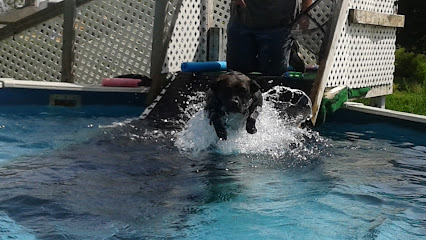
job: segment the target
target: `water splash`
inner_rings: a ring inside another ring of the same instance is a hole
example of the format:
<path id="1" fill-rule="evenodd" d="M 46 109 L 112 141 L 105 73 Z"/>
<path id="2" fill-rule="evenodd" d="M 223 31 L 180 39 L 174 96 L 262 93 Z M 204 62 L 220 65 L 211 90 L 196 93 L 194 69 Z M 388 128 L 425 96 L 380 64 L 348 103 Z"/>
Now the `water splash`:
<path id="1" fill-rule="evenodd" d="M 200 107 L 204 105 L 204 94 L 201 93 L 197 94 L 198 102 L 203 104 L 191 105 L 184 112 L 189 120 L 182 131 L 176 134 L 175 146 L 182 152 L 186 152 L 196 156 L 202 152 L 209 151 L 224 155 L 241 154 L 265 154 L 274 158 L 281 158 L 290 154 L 302 159 L 307 155 L 312 154 L 312 150 L 307 142 L 314 142 L 321 141 L 320 137 L 316 132 L 300 128 L 300 124 L 310 119 L 311 115 L 311 101 L 302 91 L 280 86 L 278 86 L 263 94 L 264 103 L 256 125 L 258 130 L 257 134 L 251 134 L 247 133 L 244 127 L 237 129 L 228 129 L 228 137 L 227 141 L 223 141 L 219 140 L 212 125 L 211 126 L 206 114 Z"/>

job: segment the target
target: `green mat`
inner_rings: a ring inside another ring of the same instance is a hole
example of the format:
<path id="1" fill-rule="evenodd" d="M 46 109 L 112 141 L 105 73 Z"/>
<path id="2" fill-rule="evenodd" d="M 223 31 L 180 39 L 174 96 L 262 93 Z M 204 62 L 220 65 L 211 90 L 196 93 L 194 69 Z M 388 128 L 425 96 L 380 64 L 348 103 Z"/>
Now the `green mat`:
<path id="1" fill-rule="evenodd" d="M 369 92 L 371 88 L 366 88 L 352 89 L 344 88 L 343 90 L 336 94 L 336 95 L 333 99 L 323 98 L 319 112 L 318 111 L 317 123 L 323 123 L 326 121 L 327 117 L 329 117 L 333 116 L 336 111 L 342 107 L 345 102 L 352 98 L 358 98 L 363 97 Z"/>

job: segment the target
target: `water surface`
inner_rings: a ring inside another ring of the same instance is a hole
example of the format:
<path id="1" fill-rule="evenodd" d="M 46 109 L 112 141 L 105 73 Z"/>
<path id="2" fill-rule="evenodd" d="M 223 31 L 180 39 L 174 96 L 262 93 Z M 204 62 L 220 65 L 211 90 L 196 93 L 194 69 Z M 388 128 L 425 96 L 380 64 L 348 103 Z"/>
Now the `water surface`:
<path id="1" fill-rule="evenodd" d="M 265 118 L 259 122 L 259 139 L 251 136 L 243 142 L 239 137 L 247 133 L 236 132 L 234 140 L 207 145 L 199 140 L 191 145 L 179 145 L 178 140 L 189 135 L 182 132 L 148 128 L 138 119 L 122 125 L 102 120 L 98 123 L 94 118 L 82 115 L 72 122 L 83 122 L 90 133 L 83 131 L 58 145 L 37 145 L 47 139 L 57 139 L 54 133 L 64 128 L 64 122 L 48 123 L 51 134 L 36 130 L 29 130 L 25 148 L 8 140 L 14 134 L 1 132 L 4 137 L 0 144 L 9 144 L 10 153 L 24 149 L 28 154 L 9 154 L 10 160 L 4 160 L 0 167 L 0 239 L 383 239 L 423 239 L 426 235 L 426 150 L 425 133 L 384 123 L 378 124 L 362 124 L 328 123 L 313 131 L 303 130 L 290 126 L 275 125 Z M 45 130 L 41 118 L 33 116 L 29 125 Z M 14 116 L 13 122 L 26 123 L 27 116 Z M 273 116 L 266 109 L 263 116 Z M 96 127 L 87 128 L 88 121 Z M 200 143 L 195 149 L 190 147 Z"/>

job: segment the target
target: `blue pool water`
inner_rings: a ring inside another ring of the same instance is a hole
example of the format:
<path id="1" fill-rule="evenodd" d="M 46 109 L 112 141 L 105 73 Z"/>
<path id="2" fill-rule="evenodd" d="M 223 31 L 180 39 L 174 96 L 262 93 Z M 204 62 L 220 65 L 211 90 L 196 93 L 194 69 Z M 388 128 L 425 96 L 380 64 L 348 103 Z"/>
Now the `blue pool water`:
<path id="1" fill-rule="evenodd" d="M 86 141 L 94 134 L 98 133 L 99 127 L 111 125 L 122 121 L 129 118 L 137 118 L 143 109 L 142 107 L 135 107 L 119 106 L 115 107 L 99 106 L 80 108 L 50 107 L 22 106 L 0 106 L 0 166 L 3 162 L 7 162 L 21 156 L 29 155 L 41 152 L 45 152 L 65 146 Z"/>
<path id="2" fill-rule="evenodd" d="M 384 123 L 363 124 L 327 123 L 313 131 L 281 126 L 280 122 L 273 122 L 269 119 L 260 119 L 257 138 L 253 135 L 235 134 L 225 143 L 221 142 L 212 147 L 205 144 L 207 137 L 199 138 L 190 145 L 180 141 L 195 135 L 171 130 L 151 129 L 140 120 L 125 121 L 140 114 L 120 109 L 40 109 L 31 107 L 27 109 L 1 109 L 0 127 L 0 239 L 223 239 L 424 239 L 426 235 L 426 145 L 425 132 Z M 208 134 L 204 126 L 193 126 L 199 135 Z"/>

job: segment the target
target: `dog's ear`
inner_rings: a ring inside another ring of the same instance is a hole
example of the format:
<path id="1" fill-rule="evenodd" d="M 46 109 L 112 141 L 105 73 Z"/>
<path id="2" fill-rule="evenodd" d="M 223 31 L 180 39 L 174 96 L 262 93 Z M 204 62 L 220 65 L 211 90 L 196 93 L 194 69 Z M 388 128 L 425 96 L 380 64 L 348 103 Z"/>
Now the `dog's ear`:
<path id="1" fill-rule="evenodd" d="M 255 80 L 251 79 L 250 90 L 250 91 L 252 94 L 260 90 L 260 86 Z"/>

